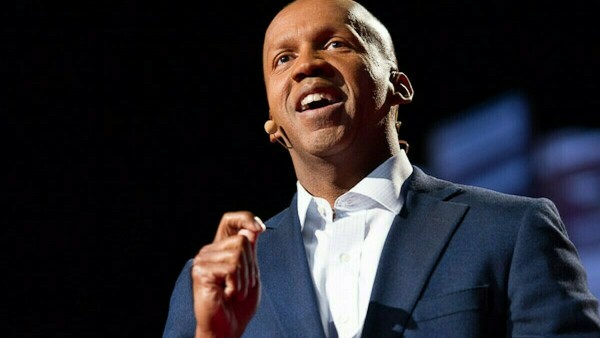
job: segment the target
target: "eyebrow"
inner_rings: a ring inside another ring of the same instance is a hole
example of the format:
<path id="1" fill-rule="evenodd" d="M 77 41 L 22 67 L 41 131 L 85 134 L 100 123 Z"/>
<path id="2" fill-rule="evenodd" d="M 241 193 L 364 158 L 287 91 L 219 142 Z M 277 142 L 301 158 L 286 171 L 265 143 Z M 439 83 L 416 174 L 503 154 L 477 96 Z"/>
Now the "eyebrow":
<path id="1" fill-rule="evenodd" d="M 324 42 L 333 36 L 341 36 L 353 42 L 359 43 L 363 39 L 357 30 L 346 22 L 345 24 L 338 26 L 326 25 L 318 27 L 313 27 L 307 32 L 298 33 L 297 30 L 294 32 L 286 32 L 277 36 L 276 38 L 272 39 L 268 51 L 277 50 L 284 50 L 289 48 L 296 43 L 296 36 L 302 36 L 309 35 L 311 40 L 317 40 L 322 39 Z M 340 26 L 345 28 L 341 29 L 340 30 Z"/>

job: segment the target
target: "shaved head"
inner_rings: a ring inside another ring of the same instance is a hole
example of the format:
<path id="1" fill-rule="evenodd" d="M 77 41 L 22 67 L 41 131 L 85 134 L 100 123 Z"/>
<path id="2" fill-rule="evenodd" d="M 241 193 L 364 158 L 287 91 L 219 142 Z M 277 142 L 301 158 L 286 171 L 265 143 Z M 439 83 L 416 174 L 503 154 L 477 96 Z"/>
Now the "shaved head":
<path id="1" fill-rule="evenodd" d="M 390 69 L 397 70 L 398 68 L 393 41 L 389 32 L 385 26 L 374 15 L 358 2 L 350 0 L 295 0 L 286 5 L 273 19 L 271 23 L 281 19 L 287 15 L 290 10 L 299 5 L 313 7 L 315 11 L 321 11 L 328 10 L 335 11 L 346 10 L 348 13 L 347 24 L 355 30 L 358 34 L 366 43 L 366 45 L 373 49 L 371 53 L 380 53 L 381 59 L 388 63 Z M 266 32 L 265 37 L 270 34 L 271 24 Z"/>

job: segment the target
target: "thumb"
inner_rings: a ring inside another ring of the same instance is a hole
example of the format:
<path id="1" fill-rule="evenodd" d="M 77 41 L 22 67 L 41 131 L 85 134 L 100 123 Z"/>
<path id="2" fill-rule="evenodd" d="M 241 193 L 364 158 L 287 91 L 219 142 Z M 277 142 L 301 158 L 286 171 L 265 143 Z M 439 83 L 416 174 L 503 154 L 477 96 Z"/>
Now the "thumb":
<path id="1" fill-rule="evenodd" d="M 256 228 L 261 230 L 257 231 L 251 230 L 244 228 L 240 229 L 238 233 L 238 234 L 246 237 L 252 244 L 256 243 L 259 234 L 265 231 L 266 227 L 262 220 L 257 216 L 254 216 L 254 222 L 257 227 Z"/>
<path id="2" fill-rule="evenodd" d="M 262 221 L 252 213 L 248 211 L 238 211 L 234 212 L 227 212 L 222 216 L 214 241 L 221 241 L 228 237 L 243 234 L 248 235 L 251 242 L 255 242 L 256 236 L 249 235 L 249 232 L 256 234 L 264 231 Z"/>

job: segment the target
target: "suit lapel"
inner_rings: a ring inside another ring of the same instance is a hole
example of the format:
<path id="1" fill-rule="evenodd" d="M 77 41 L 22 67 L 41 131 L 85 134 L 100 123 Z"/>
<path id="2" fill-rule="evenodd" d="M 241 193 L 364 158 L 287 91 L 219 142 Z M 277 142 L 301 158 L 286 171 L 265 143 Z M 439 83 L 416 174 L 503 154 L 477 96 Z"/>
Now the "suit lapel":
<path id="1" fill-rule="evenodd" d="M 296 198 L 294 198 L 290 207 L 275 223 L 269 223 L 267 231 L 260 236 L 258 248 L 260 271 L 263 283 L 263 297 L 273 305 L 274 311 L 273 315 L 277 316 L 283 334 L 295 335 L 300 333 L 307 337 L 325 337 L 322 327 L 316 296 L 301 234 L 299 221 L 296 210 Z"/>
<path id="2" fill-rule="evenodd" d="M 432 190 L 434 188 L 426 181 L 430 179 L 416 168 L 413 177 L 407 189 L 404 207 L 393 223 L 383 249 L 363 330 L 363 337 L 380 336 L 398 336 L 407 328 L 414 326 L 410 315 L 428 279 L 447 243 L 468 208 L 467 205 L 444 201 L 460 191 L 456 188 Z"/>

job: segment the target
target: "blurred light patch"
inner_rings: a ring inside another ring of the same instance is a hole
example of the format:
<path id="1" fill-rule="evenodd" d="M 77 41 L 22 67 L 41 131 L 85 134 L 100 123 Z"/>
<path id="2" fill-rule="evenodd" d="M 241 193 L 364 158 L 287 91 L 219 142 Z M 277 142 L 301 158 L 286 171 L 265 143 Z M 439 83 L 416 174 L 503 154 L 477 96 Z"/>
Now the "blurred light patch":
<path id="1" fill-rule="evenodd" d="M 564 221 L 571 239 L 577 247 L 589 277 L 590 285 L 595 295 L 600 297 L 600 129 L 567 129 L 555 131 L 544 136 L 537 145 L 533 162 L 537 179 L 536 194 L 550 198 L 555 202 Z"/>
<path id="2" fill-rule="evenodd" d="M 458 115 L 458 117 L 444 122 L 432 131 L 427 138 L 427 154 L 429 171 L 434 175 L 457 182 L 479 186 L 509 193 L 526 193 L 529 187 L 530 171 L 529 161 L 530 129 L 529 105 L 526 98 L 518 93 L 510 93 L 501 96 L 489 102 Z"/>
<path id="3" fill-rule="evenodd" d="M 427 136 L 427 166 L 430 173 L 444 179 L 491 189 L 502 192 L 549 198 L 556 204 L 567 229 L 569 236 L 577 248 L 588 275 L 590 287 L 596 296 L 600 298 L 600 129 L 573 129 L 555 130 L 533 140 L 530 123 L 530 109 L 527 98 L 519 93 L 508 93 L 467 111 L 452 120 L 443 121 Z"/>

